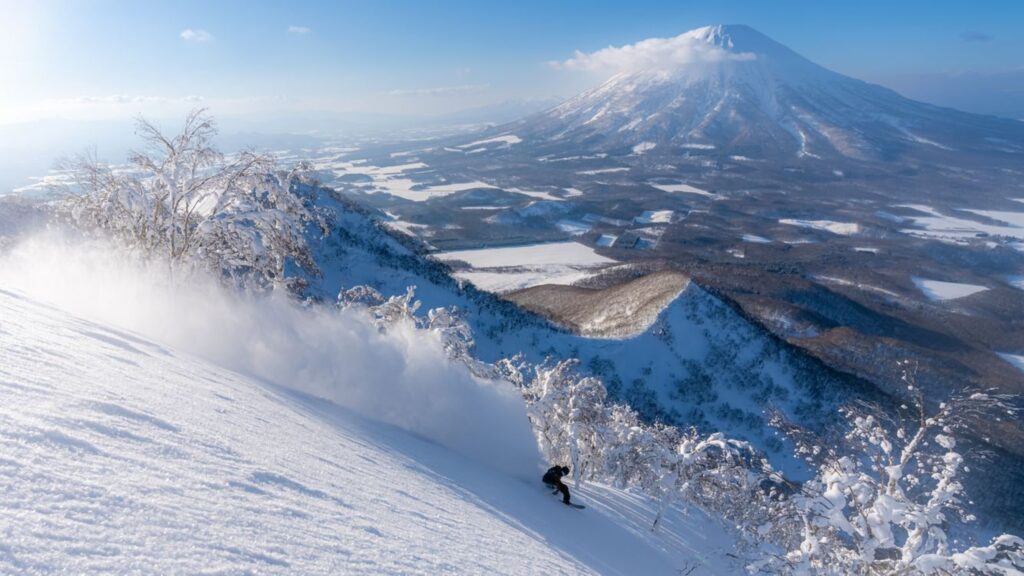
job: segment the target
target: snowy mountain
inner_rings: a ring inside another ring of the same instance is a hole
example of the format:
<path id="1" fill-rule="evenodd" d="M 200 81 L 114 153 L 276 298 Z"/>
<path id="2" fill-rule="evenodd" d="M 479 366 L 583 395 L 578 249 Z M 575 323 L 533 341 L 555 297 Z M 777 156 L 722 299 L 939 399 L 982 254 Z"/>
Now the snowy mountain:
<path id="1" fill-rule="evenodd" d="M 887 161 L 912 157 L 923 159 L 970 153 L 1010 158 L 1024 142 L 1024 125 L 1015 121 L 954 111 L 909 100 L 890 90 L 827 70 L 751 28 L 743 25 L 714 25 L 696 29 L 664 41 L 677 57 L 642 63 L 542 114 L 496 129 L 495 133 L 515 133 L 528 146 L 557 149 L 560 154 L 630 151 L 637 155 L 670 158 L 695 150 L 716 150 L 720 153 L 780 161 L 815 160 Z"/>
<path id="2" fill-rule="evenodd" d="M 728 555 L 734 544 L 726 532 L 697 510 L 672 510 L 657 533 L 648 529 L 656 504 L 636 494 L 590 483 L 575 494 L 589 508 L 583 512 L 564 507 L 544 491 L 531 473 L 510 474 L 401 426 L 384 424 L 363 405 L 350 410 L 309 391 L 301 373 L 273 372 L 276 363 L 291 366 L 285 350 L 262 349 L 246 375 L 223 366 L 231 356 L 209 343 L 216 340 L 242 342 L 242 327 L 262 313 L 274 313 L 275 322 L 264 324 L 263 344 L 289 333 L 328 337 L 314 316 L 280 316 L 289 305 L 264 301 L 260 309 L 228 304 L 229 312 L 169 330 L 136 314 L 125 322 L 163 335 L 159 341 L 98 319 L 116 314 L 118 290 L 81 299 L 37 285 L 31 291 L 51 297 L 51 306 L 2 282 L 0 292 L 0 574 L 84 573 L 523 574 L 673 574 L 699 566 L 702 574 L 735 574 L 742 570 Z M 348 369 L 337 372 L 334 390 L 387 386 L 388 371 L 369 373 Z M 325 363 L 343 357 L 349 369 L 359 356 L 324 347 L 304 357 Z M 344 330 L 362 332 L 359 318 L 342 318 L 331 345 Z M 134 310 L 157 313 L 171 301 L 153 299 Z M 445 378 L 466 378 L 456 366 L 439 367 Z M 506 405 L 507 415 L 526 421 L 520 405 Z M 428 342 L 418 341 L 426 357 L 441 358 Z M 368 342 L 349 342 L 348 351 L 368 352 Z M 483 427 L 473 441 L 487 443 L 495 439 Z M 392 392 L 387 400 L 397 406 L 412 399 Z M 67 312 L 65 308 L 89 314 L 92 320 Z M 414 362 L 414 353 L 392 356 Z M 452 426 L 450 417 L 436 424 Z"/>

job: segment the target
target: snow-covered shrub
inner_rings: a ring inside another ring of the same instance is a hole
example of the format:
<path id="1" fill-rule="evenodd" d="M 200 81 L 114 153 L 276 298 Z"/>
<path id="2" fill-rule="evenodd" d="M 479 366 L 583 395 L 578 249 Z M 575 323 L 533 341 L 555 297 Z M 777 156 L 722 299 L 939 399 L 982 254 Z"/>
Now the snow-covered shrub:
<path id="1" fill-rule="evenodd" d="M 764 523 L 773 503 L 761 488 L 767 465 L 747 443 L 727 439 L 723 434 L 701 435 L 695 429 L 683 430 L 670 426 L 642 422 L 638 413 L 627 405 L 606 403 L 607 394 L 600 380 L 579 374 L 576 359 L 532 367 L 534 376 L 523 384 L 523 392 L 542 452 L 550 462 L 570 464 L 575 481 L 595 480 L 623 487 L 635 488 L 657 499 L 662 504 L 651 526 L 656 528 L 664 510 L 676 502 L 683 500 L 737 523 L 755 526 Z"/>
<path id="2" fill-rule="evenodd" d="M 971 419 L 996 412 L 1016 413 L 1006 397 L 983 392 L 965 392 L 940 405 L 936 411 L 929 413 L 909 371 L 904 372 L 912 407 L 903 406 L 893 417 L 879 407 L 864 403 L 842 410 L 851 426 L 837 446 L 824 450 L 828 444 L 800 434 L 794 435 L 800 451 L 819 467 L 817 476 L 804 484 L 791 509 L 797 518 L 778 522 L 791 547 L 783 562 L 775 567 L 800 574 L 820 573 L 837 574 L 1008 574 L 1024 568 L 1021 540 L 1004 534 L 987 547 L 953 551 L 948 535 L 950 524 L 974 520 L 967 511 L 965 489 L 957 477 L 965 467 L 954 436 Z"/>
<path id="3" fill-rule="evenodd" d="M 385 302 L 385 298 L 375 289 L 371 287 L 363 285 L 359 285 L 351 288 L 342 290 L 337 297 L 337 305 L 341 308 L 345 309 L 353 306 L 360 306 L 364 307 L 379 306 Z"/>
<path id="4" fill-rule="evenodd" d="M 457 307 L 452 306 L 444 308 L 435 308 L 428 311 L 425 322 L 427 328 L 439 334 L 443 343 L 444 347 L 450 358 L 472 360 L 475 341 L 472 330 Z"/>
<path id="5" fill-rule="evenodd" d="M 318 269 L 306 241 L 307 228 L 316 223 L 325 234 L 327 220 L 313 208 L 312 187 L 302 185 L 305 180 L 303 165 L 291 171 L 276 171 L 272 157 L 247 151 L 226 157 L 211 143 L 218 130 L 205 110 L 195 110 L 187 116 L 182 131 L 174 137 L 165 135 L 154 125 L 140 117 L 136 128 L 146 147 L 131 153 L 129 166 L 115 168 L 101 162 L 93 155 L 82 155 L 66 165 L 75 175 L 77 193 L 69 195 L 65 208 L 72 221 L 87 231 L 98 231 L 145 257 L 166 259 L 172 266 L 198 266 L 210 269 L 228 280 L 252 288 L 283 286 L 296 289 L 299 279 L 286 277 L 286 268 L 292 264 L 313 275 Z"/>

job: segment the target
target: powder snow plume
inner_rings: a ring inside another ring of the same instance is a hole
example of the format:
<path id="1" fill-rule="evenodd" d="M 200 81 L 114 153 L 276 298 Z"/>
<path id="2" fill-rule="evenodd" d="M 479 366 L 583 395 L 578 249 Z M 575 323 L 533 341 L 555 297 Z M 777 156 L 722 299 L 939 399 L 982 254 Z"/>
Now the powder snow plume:
<path id="1" fill-rule="evenodd" d="M 72 241 L 51 233 L 23 240 L 0 259 L 0 284 L 81 316 L 127 329 L 275 385 L 326 399 L 369 418 L 389 423 L 427 438 L 492 467 L 517 475 L 533 476 L 540 460 L 522 399 L 509 383 L 477 380 L 462 365 L 449 361 L 437 336 L 406 323 L 391 327 L 385 335 L 363 313 L 323 307 L 302 307 L 283 295 L 243 295 L 228 291 L 210 278 L 195 274 L 170 280 L 167 267 L 138 263 L 114 247 L 97 242 Z"/>

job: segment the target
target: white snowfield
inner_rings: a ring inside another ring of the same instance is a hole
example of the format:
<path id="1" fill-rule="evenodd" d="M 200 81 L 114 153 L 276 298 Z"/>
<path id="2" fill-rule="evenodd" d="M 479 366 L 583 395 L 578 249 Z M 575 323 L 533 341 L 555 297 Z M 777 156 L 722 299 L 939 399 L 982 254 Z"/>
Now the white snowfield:
<path id="1" fill-rule="evenodd" d="M 962 298 L 980 292 L 988 290 L 985 286 L 962 283 L 949 282 L 913 277 L 912 279 L 915 285 L 932 301 L 942 301 Z"/>
<path id="2" fill-rule="evenodd" d="M 442 197 L 473 189 L 496 189 L 493 185 L 478 181 L 425 185 L 405 176 L 409 172 L 428 172 L 432 171 L 427 164 L 419 162 L 383 167 L 357 162 L 331 161 L 316 166 L 321 169 L 330 169 L 338 177 L 354 174 L 368 176 L 372 179 L 373 189 L 412 201 L 425 201 L 433 198 Z"/>
<path id="3" fill-rule="evenodd" d="M 434 253 L 434 257 L 445 262 L 466 262 L 472 269 L 455 271 L 454 276 L 472 283 L 480 289 L 496 293 L 503 293 L 543 284 L 570 285 L 594 275 L 601 269 L 618 261 L 597 254 L 592 248 L 573 241 Z"/>
<path id="4" fill-rule="evenodd" d="M 614 168 L 595 169 L 591 170 L 577 171 L 576 174 L 585 175 L 597 175 L 623 172 L 631 170 L 629 167 L 612 167 Z"/>
<path id="5" fill-rule="evenodd" d="M 509 188 L 505 191 L 528 196 L 548 201 L 563 201 L 564 199 L 553 195 L 546 191 L 537 191 L 525 190 L 517 188 Z"/>
<path id="6" fill-rule="evenodd" d="M 475 148 L 480 146 L 484 146 L 488 144 L 501 144 L 507 147 L 512 145 L 521 143 L 523 139 L 513 134 L 508 134 L 480 140 L 465 144 L 456 147 L 463 149 Z"/>
<path id="7" fill-rule="evenodd" d="M 860 232 L 860 225 L 856 223 L 837 222 L 826 220 L 781 219 L 777 222 L 783 224 L 824 231 L 839 235 L 854 235 Z"/>
<path id="8" fill-rule="evenodd" d="M 716 195 L 688 184 L 683 183 L 677 184 L 660 184 L 650 183 L 651 186 L 660 190 L 671 193 L 685 193 L 712 197 Z"/>
<path id="9" fill-rule="evenodd" d="M 644 211 L 638 216 L 634 218 L 634 222 L 638 224 L 667 224 L 672 222 L 675 212 L 672 210 L 652 210 Z"/>
<path id="10" fill-rule="evenodd" d="M 595 485 L 576 490 L 576 499 L 590 505 L 584 512 L 564 507 L 535 481 L 510 476 L 400 429 L 370 421 L 336 405 L 269 382 L 246 377 L 145 338 L 64 312 L 4 286 L 0 286 L 0 531 L 0 573 L 301 574 L 676 574 L 697 566 L 702 574 L 739 573 L 739 567 L 728 564 L 729 539 L 700 513 L 686 517 L 673 513 L 656 534 L 648 528 L 654 507 L 643 498 Z"/>
<path id="11" fill-rule="evenodd" d="M 909 204 L 898 206 L 913 209 L 928 216 L 909 216 L 908 218 L 917 228 L 908 228 L 903 232 L 915 236 L 934 239 L 950 243 L 962 243 L 975 239 L 980 235 L 1004 237 L 1024 241 L 1024 212 L 1000 211 L 992 211 L 969 209 L 962 210 L 993 220 L 996 224 L 985 223 L 965 218 L 944 214 L 932 207 L 926 205 Z M 1020 250 L 1024 250 L 1020 244 L 1010 244 Z"/>
<path id="12" fill-rule="evenodd" d="M 641 155 L 655 148 L 657 143 L 651 142 L 642 142 L 632 147 L 632 153 L 635 155 Z"/>

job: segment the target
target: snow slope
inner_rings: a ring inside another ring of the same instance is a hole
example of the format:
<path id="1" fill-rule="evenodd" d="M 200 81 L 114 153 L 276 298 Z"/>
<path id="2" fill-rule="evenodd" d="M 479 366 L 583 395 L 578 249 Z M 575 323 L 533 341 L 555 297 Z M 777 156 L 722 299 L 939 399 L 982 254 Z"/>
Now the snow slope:
<path id="1" fill-rule="evenodd" d="M 0 288 L 0 510 L 0 573 L 115 573 L 575 574 L 675 574 L 698 566 L 701 574 L 738 573 L 727 554 L 732 549 L 728 537 L 704 516 L 672 514 L 656 534 L 648 530 L 654 508 L 643 498 L 598 486 L 579 489 L 576 497 L 591 506 L 583 512 L 563 507 L 531 479 L 520 479 L 396 427 L 382 424 L 295 389 L 290 382 L 273 382 L 243 375 L 142 336 L 64 312 L 1 283 Z M 339 371 L 339 386 L 351 376 Z"/>

